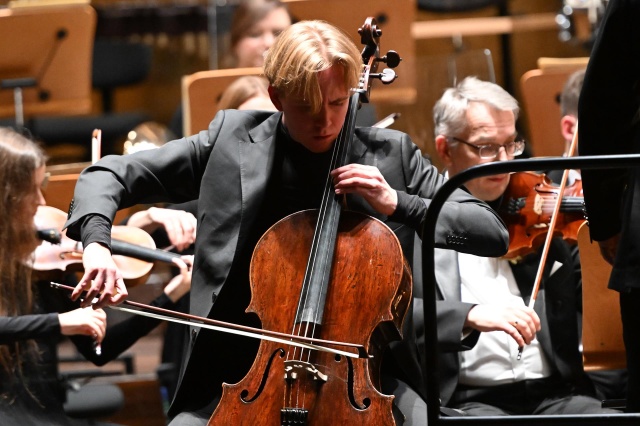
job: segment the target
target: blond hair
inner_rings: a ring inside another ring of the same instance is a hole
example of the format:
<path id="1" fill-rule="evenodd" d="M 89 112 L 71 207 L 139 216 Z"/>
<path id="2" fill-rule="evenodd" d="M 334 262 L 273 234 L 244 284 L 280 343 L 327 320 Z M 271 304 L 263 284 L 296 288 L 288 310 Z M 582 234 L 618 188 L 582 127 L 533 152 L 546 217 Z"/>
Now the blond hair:
<path id="1" fill-rule="evenodd" d="M 273 46 L 268 51 L 264 66 L 264 73 L 272 87 L 285 96 L 294 94 L 308 101 L 313 112 L 318 112 L 323 101 L 318 78 L 318 73 L 334 66 L 339 66 L 343 68 L 346 87 L 353 88 L 357 86 L 362 66 L 362 61 L 360 53 L 350 38 L 334 26 L 322 21 L 301 21 L 291 26 L 280 34 Z"/>

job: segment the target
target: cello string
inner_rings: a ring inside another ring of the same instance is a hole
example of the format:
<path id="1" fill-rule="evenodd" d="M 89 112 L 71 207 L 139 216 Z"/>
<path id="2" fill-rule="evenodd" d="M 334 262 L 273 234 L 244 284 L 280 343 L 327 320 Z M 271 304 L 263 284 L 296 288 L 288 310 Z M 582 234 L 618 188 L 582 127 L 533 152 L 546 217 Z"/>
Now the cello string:
<path id="1" fill-rule="evenodd" d="M 337 217 L 331 214 L 330 207 L 335 200 L 332 180 L 330 172 L 341 165 L 341 155 L 344 155 L 345 146 L 345 142 L 350 127 L 349 120 L 343 126 L 337 138 L 334 143 L 330 164 L 325 183 L 322 202 L 320 207 L 318 220 L 317 220 L 309 263 L 305 277 L 305 284 L 310 285 L 310 279 L 315 273 L 318 256 L 327 256 L 329 253 L 325 250 L 319 252 L 319 246 L 320 230 L 330 226 L 332 230 L 336 223 L 327 224 L 328 217 Z M 316 298 L 316 302 L 312 311 L 315 316 L 312 321 L 306 321 L 304 327 L 304 333 L 308 336 L 312 335 L 316 330 L 316 325 L 322 312 L 318 309 L 321 298 Z M 301 301 L 303 310 L 309 308 L 310 298 L 310 292 L 307 292 L 304 301 Z M 330 270 L 324 269 L 321 282 L 323 286 L 328 281 L 326 274 L 330 274 Z M 332 262 L 324 262 L 325 266 Z M 349 109 L 351 113 L 351 102 Z M 321 293 L 325 288 L 321 288 Z"/>
<path id="2" fill-rule="evenodd" d="M 326 255 L 326 250 L 320 253 L 318 247 L 321 236 L 320 230 L 325 228 L 327 220 L 328 210 L 332 187 L 332 181 L 330 173 L 336 166 L 338 162 L 339 153 L 342 146 L 341 142 L 344 136 L 345 126 L 343 126 L 334 144 L 332 155 L 324 187 L 322 200 L 317 219 L 312 240 L 310 253 L 301 290 L 301 295 L 298 305 L 296 315 L 305 324 L 299 324 L 299 329 L 298 334 L 302 333 L 306 336 L 310 336 L 310 322 L 314 322 L 311 335 L 316 332 L 315 323 L 318 319 L 318 300 L 315 307 L 315 318 L 311 321 L 307 321 L 305 316 L 300 315 L 309 307 L 311 293 L 309 290 L 311 286 L 311 279 L 314 275 L 319 255 Z M 299 380 L 294 380 L 289 382 L 290 391 L 288 405 L 290 407 L 303 407 L 306 400 L 306 394 L 302 388 Z M 306 357 L 306 362 L 310 362 L 311 350 L 305 355 L 304 348 L 300 348 L 298 355 L 298 348 L 294 347 L 287 350 L 287 360 L 293 359 L 303 361 Z M 294 319 L 292 334 L 296 333 L 296 322 Z M 295 404 L 293 404 L 293 398 L 295 398 Z M 301 404 L 301 394 L 303 399 Z"/>
<path id="3" fill-rule="evenodd" d="M 353 132 L 359 99 L 359 93 L 355 91 L 349 99 L 347 115 L 345 121 L 338 137 L 335 142 L 334 151 L 334 155 L 332 159 L 331 170 L 338 167 L 345 165 L 348 160 L 350 142 Z M 327 178 L 327 205 L 330 200 L 335 202 L 331 205 L 338 211 L 342 208 L 336 198 L 332 179 L 330 173 Z M 311 335 L 315 335 L 320 322 L 319 317 L 322 313 L 320 307 L 321 297 L 315 300 L 316 305 L 314 311 L 316 316 L 311 327 Z M 338 222 L 340 218 L 340 214 L 333 214 L 329 216 L 333 223 L 328 223 L 329 229 L 336 229 L 336 235 L 332 242 L 334 245 L 334 250 L 329 252 L 335 253 L 335 245 L 337 242 L 337 234 Z M 327 275 L 331 273 L 331 268 L 327 267 L 322 272 L 323 274 L 321 294 L 326 294 L 329 283 Z M 309 362 L 311 355 L 310 351 L 307 356 L 307 362 Z M 333 265 L 333 259 L 326 264 Z"/>

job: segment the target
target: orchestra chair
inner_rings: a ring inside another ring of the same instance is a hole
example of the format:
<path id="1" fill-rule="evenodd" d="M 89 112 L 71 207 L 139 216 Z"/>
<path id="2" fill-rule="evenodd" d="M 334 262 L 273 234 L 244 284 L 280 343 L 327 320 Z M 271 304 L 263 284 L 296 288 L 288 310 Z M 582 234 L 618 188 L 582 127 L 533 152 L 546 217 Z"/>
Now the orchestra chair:
<path id="1" fill-rule="evenodd" d="M 0 92 L 0 118 L 12 118 L 16 116 L 16 108 L 20 107 L 14 98 L 15 91 L 11 89 L 16 85 L 21 87 L 22 107 L 24 116 L 83 114 L 91 112 L 91 68 L 92 52 L 96 22 L 96 12 L 90 5 L 35 6 L 0 9 L 0 79 L 3 88 Z"/>
<path id="2" fill-rule="evenodd" d="M 183 76 L 181 83 L 182 99 L 182 107 L 184 112 L 183 125 L 183 135 L 192 135 L 200 131 L 206 130 L 213 119 L 218 110 L 217 105 L 220 98 L 225 89 L 239 77 L 251 75 L 262 75 L 262 67 L 254 67 L 252 68 L 241 68 L 203 71 L 189 75 Z"/>
<path id="3" fill-rule="evenodd" d="M 532 156 L 562 156 L 565 144 L 560 131 L 560 121 L 561 115 L 559 99 L 565 83 L 569 76 L 577 70 L 586 68 L 588 58 L 539 58 L 538 63 L 538 69 L 527 71 L 521 78 L 520 82 L 523 109 L 526 115 L 529 132 L 527 140 Z"/>
<path id="4" fill-rule="evenodd" d="M 411 25 L 416 19 L 417 9 L 415 0 L 367 0 L 366 2 L 338 0 L 283 0 L 286 4 L 294 21 L 316 19 L 323 20 L 339 28 L 352 39 L 358 49 L 362 49 L 362 44 L 357 30 L 363 25 L 367 17 L 372 16 L 376 18 L 378 26 L 382 31 L 382 35 L 380 39 L 380 56 L 384 56 L 390 49 L 397 52 L 403 60 L 395 70 L 398 77 L 391 85 L 376 84 L 375 89 L 371 93 L 371 104 L 415 104 L 417 97 L 416 85 L 417 81 L 416 56 L 415 40 L 411 33 Z M 387 68 L 384 63 L 380 63 L 378 71 Z"/>
<path id="5" fill-rule="evenodd" d="M 597 242 L 591 241 L 587 221 L 578 229 L 578 243 L 582 272 L 583 312 L 583 326 L 582 333 L 584 371 L 592 371 L 618 369 L 626 368 L 625 350 L 622 335 L 622 328 L 618 292 L 608 289 L 608 283 L 612 268 L 601 255 Z"/>
<path id="6" fill-rule="evenodd" d="M 115 94 L 119 88 L 129 87 L 144 81 L 150 73 L 152 64 L 152 48 L 146 44 L 124 40 L 96 39 L 93 46 L 91 69 L 91 88 L 100 93 L 100 102 L 92 114 L 74 115 L 70 114 L 63 117 L 36 117 L 30 121 L 29 126 L 35 138 L 44 142 L 46 146 L 70 145 L 83 148 L 83 152 L 77 159 L 88 159 L 92 130 L 98 128 L 102 130 L 102 151 L 104 155 L 122 153 L 122 144 L 129 132 L 137 126 L 151 119 L 148 113 L 141 111 L 115 111 Z"/>

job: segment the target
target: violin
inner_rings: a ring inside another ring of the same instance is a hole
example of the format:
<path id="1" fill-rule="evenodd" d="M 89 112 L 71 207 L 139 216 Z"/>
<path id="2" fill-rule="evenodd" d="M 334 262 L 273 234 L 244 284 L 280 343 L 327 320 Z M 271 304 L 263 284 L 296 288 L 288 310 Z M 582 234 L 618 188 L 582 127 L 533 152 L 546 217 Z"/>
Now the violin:
<path id="1" fill-rule="evenodd" d="M 82 269 L 82 258 L 83 252 L 81 243 L 68 238 L 62 229 L 67 218 L 67 214 L 60 210 L 50 206 L 39 206 L 34 219 L 37 234 L 43 242 L 36 248 L 32 268 L 41 275 L 51 271 L 57 274 L 63 271 L 78 271 Z M 114 261 L 122 273 L 126 284 L 131 287 L 144 283 L 151 271 L 154 261 L 159 261 L 173 263 L 174 259 L 179 259 L 181 255 L 156 249 L 153 239 L 147 232 L 139 228 L 128 226 L 113 226 L 112 231 L 112 249 Z"/>
<path id="2" fill-rule="evenodd" d="M 509 259 L 514 259 L 531 253 L 543 243 L 547 233 L 555 204 L 558 198 L 558 189 L 545 174 L 530 172 L 520 172 L 511 175 L 509 184 L 503 196 L 498 212 L 506 224 L 509 232 L 510 241 L 508 251 L 504 258 Z M 559 236 L 571 244 L 576 244 L 579 227 L 585 222 L 583 206 L 584 200 L 581 180 L 577 180 L 566 187 L 561 201 L 559 213 L 554 231 L 554 236 Z"/>

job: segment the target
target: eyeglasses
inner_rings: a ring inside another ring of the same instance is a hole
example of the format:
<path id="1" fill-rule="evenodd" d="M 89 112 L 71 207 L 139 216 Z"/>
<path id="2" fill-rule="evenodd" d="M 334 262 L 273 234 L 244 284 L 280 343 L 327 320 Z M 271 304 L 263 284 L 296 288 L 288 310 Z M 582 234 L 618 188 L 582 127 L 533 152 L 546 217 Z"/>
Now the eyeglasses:
<path id="1" fill-rule="evenodd" d="M 472 147 L 478 150 L 478 155 L 483 159 L 492 159 L 498 156 L 501 148 L 504 148 L 507 155 L 510 156 L 516 156 L 522 154 L 524 151 L 525 143 L 524 139 L 520 139 L 507 143 L 503 145 L 490 143 L 478 145 L 470 143 L 464 140 L 452 136 L 448 138 Z"/>

